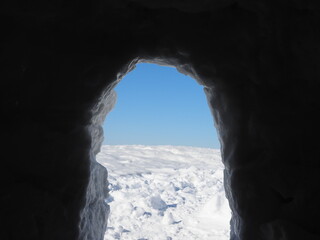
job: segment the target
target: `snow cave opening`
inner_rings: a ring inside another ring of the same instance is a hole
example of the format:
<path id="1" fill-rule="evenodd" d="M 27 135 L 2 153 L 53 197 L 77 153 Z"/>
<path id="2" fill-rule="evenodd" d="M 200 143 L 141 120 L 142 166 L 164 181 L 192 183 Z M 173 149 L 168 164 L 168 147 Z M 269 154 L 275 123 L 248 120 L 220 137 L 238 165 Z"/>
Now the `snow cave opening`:
<path id="1" fill-rule="evenodd" d="M 225 195 L 223 183 L 223 171 L 224 167 L 221 161 L 220 147 L 212 117 L 201 86 L 193 79 L 180 73 L 174 67 L 166 67 L 148 63 L 139 64 L 121 80 L 115 88 L 117 95 L 117 102 L 114 108 L 107 116 L 103 126 L 105 137 L 101 151 L 97 156 L 97 161 L 108 169 L 109 197 L 106 201 L 110 206 L 110 212 L 105 239 L 118 239 L 124 237 L 131 239 L 183 239 L 190 234 L 202 239 L 229 239 L 231 211 Z"/>

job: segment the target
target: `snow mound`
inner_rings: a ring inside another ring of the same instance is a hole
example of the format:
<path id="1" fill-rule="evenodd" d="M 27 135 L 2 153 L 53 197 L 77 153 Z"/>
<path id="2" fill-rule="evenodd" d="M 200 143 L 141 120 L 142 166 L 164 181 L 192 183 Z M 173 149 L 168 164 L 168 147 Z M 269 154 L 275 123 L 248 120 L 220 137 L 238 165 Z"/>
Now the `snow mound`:
<path id="1" fill-rule="evenodd" d="M 109 182 L 110 196 L 107 201 L 111 208 L 111 212 L 105 237 L 106 240 L 120 239 L 127 240 L 217 240 L 229 240 L 229 223 L 231 216 L 228 202 L 225 196 L 223 185 L 223 165 L 221 161 L 220 151 L 215 149 L 177 146 L 162 146 L 122 145 L 120 146 L 103 146 L 97 157 L 98 161 L 109 170 Z"/>

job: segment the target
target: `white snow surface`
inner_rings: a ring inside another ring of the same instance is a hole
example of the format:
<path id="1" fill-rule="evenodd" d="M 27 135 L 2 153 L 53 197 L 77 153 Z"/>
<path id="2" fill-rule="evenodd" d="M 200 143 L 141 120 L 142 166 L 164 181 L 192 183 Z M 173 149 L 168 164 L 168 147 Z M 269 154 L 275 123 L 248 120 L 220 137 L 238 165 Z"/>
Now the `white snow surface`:
<path id="1" fill-rule="evenodd" d="M 220 151 L 216 149 L 179 146 L 155 146 L 133 145 L 104 145 L 97 157 L 97 161 L 107 168 L 109 173 L 109 183 L 110 195 L 107 201 L 111 208 L 105 240 L 112 240 L 116 239 L 127 240 L 229 240 L 229 223 L 231 216 L 230 209 L 225 194 L 223 184 L 223 171 L 224 167 L 221 161 Z"/>

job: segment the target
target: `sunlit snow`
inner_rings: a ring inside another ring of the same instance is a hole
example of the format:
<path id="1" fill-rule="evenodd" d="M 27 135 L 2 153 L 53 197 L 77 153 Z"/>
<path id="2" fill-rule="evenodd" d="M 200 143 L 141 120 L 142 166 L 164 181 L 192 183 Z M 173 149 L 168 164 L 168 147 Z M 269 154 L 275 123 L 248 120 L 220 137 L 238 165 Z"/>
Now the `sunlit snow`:
<path id="1" fill-rule="evenodd" d="M 108 169 L 110 196 L 107 201 L 111 208 L 105 240 L 119 239 L 124 240 L 223 240 L 229 239 L 229 231 L 230 211 L 223 187 L 223 167 L 219 150 L 206 148 L 171 146 L 152 146 L 134 145 L 110 146 L 104 145 L 96 159 Z"/>

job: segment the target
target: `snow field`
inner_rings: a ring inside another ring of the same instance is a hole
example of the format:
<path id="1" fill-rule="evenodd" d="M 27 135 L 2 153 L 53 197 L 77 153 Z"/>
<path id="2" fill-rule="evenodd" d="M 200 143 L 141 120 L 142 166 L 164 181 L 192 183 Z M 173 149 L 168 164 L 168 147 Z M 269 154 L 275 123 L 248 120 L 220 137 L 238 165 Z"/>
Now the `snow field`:
<path id="1" fill-rule="evenodd" d="M 107 201 L 111 209 L 105 240 L 121 239 L 126 240 L 212 240 L 227 240 L 229 236 L 229 221 L 231 217 L 228 203 L 225 197 L 223 185 L 223 168 L 219 150 L 203 148 L 172 146 L 151 146 L 130 145 L 126 146 L 103 146 L 97 157 L 98 162 L 107 168 L 109 173 L 109 183 L 110 195 Z"/>

